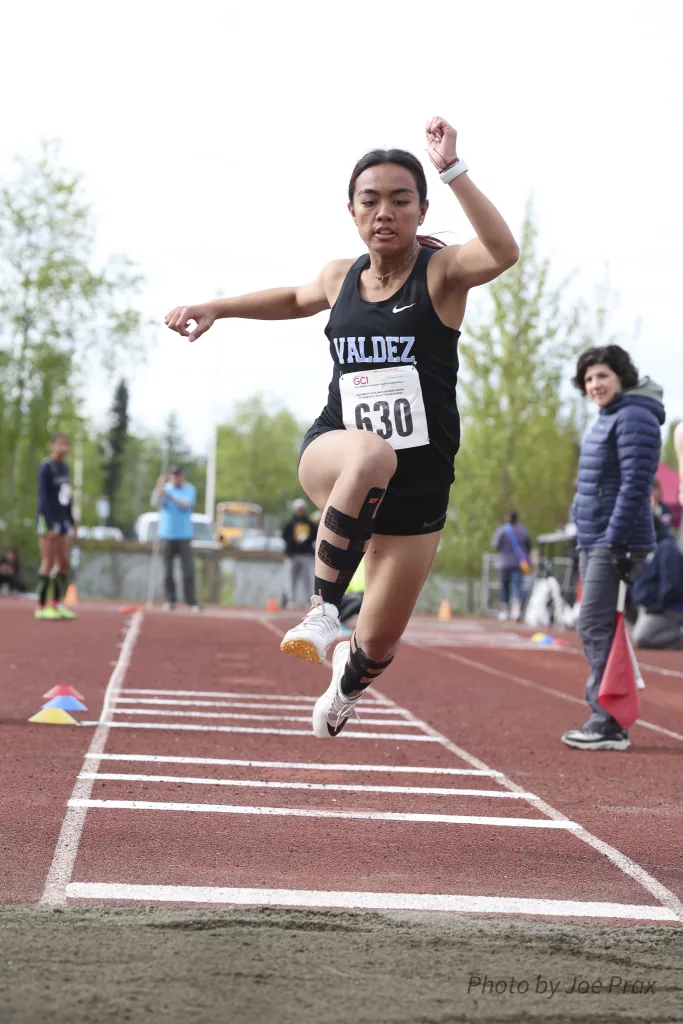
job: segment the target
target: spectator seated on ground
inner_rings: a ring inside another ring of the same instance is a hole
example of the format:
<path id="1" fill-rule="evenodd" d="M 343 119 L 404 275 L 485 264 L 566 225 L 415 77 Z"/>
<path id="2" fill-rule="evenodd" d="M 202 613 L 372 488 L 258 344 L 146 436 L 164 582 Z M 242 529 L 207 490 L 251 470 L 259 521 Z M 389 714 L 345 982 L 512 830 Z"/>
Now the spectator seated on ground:
<path id="1" fill-rule="evenodd" d="M 0 592 L 6 589 L 20 593 L 26 592 L 26 587 L 21 578 L 21 568 L 18 548 L 14 547 L 9 547 L 0 554 Z"/>
<path id="2" fill-rule="evenodd" d="M 675 650 L 683 649 L 683 555 L 679 550 L 672 535 L 661 540 L 652 558 L 645 566 L 633 585 L 630 598 L 639 606 L 639 612 L 633 635 L 636 646 L 640 648 Z"/>

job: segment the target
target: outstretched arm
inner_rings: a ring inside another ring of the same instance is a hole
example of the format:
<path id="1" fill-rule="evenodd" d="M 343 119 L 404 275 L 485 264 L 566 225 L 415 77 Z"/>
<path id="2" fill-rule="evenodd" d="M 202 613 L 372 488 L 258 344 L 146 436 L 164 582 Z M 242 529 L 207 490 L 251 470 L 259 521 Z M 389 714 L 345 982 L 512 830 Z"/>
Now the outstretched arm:
<path id="1" fill-rule="evenodd" d="M 445 271 L 449 284 L 462 284 L 466 289 L 491 281 L 517 262 L 519 255 L 519 248 L 503 217 L 472 181 L 466 171 L 457 176 L 449 186 L 459 202 L 475 232 L 477 237 L 461 245 L 448 247 L 440 252 L 440 260 L 445 261 Z M 458 159 L 457 152 L 457 131 L 442 118 L 434 117 L 427 123 L 426 130 L 429 156 L 437 170 L 441 172 L 454 165 Z"/>
<path id="2" fill-rule="evenodd" d="M 309 317 L 330 307 L 329 295 L 333 293 L 334 283 L 341 273 L 345 273 L 351 261 L 339 260 L 326 265 L 314 282 L 301 286 L 268 289 L 237 297 L 216 299 L 202 304 L 175 308 L 165 318 L 166 325 L 191 341 L 195 341 L 212 326 L 217 318 L 240 318 L 262 320 L 284 320 Z M 197 327 L 189 328 L 193 320 Z"/>

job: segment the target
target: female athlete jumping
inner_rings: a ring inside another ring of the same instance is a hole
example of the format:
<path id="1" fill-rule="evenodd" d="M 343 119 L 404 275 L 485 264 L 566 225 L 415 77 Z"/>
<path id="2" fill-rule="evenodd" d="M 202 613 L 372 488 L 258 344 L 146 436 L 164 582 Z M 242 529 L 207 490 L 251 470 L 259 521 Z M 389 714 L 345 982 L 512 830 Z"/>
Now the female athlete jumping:
<path id="1" fill-rule="evenodd" d="M 474 184 L 456 150 L 456 130 L 436 116 L 425 126 L 429 157 L 460 203 L 477 236 L 463 245 L 447 246 L 431 237 L 416 235 L 428 211 L 426 178 L 419 160 L 403 150 L 373 150 L 360 159 L 350 178 L 348 207 L 368 252 L 356 260 L 331 261 L 311 285 L 273 289 L 171 310 L 164 323 L 193 342 L 219 318 L 293 319 L 331 310 L 326 332 L 334 365 L 327 404 L 304 438 L 299 469 L 302 488 L 323 512 L 317 538 L 315 591 L 309 612 L 301 624 L 288 631 L 280 645 L 284 651 L 315 662 L 321 661 L 338 633 L 340 600 L 365 553 L 366 592 L 354 635 L 334 649 L 332 682 L 313 710 L 313 731 L 320 739 L 338 735 L 365 690 L 391 662 L 431 566 L 445 521 L 460 433 L 455 391 L 458 366 L 457 347 L 469 289 L 493 280 L 516 262 L 520 250 L 502 217 Z"/>

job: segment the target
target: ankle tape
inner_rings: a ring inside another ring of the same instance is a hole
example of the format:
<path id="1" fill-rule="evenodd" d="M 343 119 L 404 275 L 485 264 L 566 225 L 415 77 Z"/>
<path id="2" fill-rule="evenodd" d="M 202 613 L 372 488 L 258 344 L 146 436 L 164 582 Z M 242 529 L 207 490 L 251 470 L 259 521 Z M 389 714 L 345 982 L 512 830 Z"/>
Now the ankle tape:
<path id="1" fill-rule="evenodd" d="M 342 692 L 346 693 L 368 687 L 393 661 L 393 656 L 384 662 L 378 662 L 371 660 L 358 645 L 354 631 L 351 643 L 352 650 L 341 681 Z M 352 648 L 355 643 L 355 649 Z"/>

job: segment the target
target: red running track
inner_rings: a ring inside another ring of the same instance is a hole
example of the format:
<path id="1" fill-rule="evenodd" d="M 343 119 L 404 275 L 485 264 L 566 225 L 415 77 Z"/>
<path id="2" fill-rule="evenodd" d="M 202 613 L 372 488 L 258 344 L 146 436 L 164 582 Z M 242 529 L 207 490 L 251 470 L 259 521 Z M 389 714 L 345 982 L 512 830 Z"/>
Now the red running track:
<path id="1" fill-rule="evenodd" d="M 123 648 L 116 648 L 123 620 L 110 611 L 85 609 L 76 624 L 34 624 L 22 602 L 5 602 L 0 609 L 11 664 L 20 684 L 2 689 L 4 748 L 10 755 L 9 841 L 3 849 L 4 901 L 256 904 L 417 909 L 677 925 L 683 918 L 683 829 L 677 756 L 683 756 L 683 674 L 678 657 L 645 672 L 644 721 L 633 730 L 634 747 L 627 754 L 574 752 L 558 743 L 562 730 L 585 720 L 580 695 L 585 666 L 576 653 L 537 648 L 515 631 L 483 623 L 415 621 L 379 695 L 363 699 L 360 725 L 351 722 L 337 741 L 320 742 L 310 734 L 310 708 L 329 679 L 329 671 L 282 655 L 277 646 L 283 622 L 247 613 L 132 617 Z M 55 681 L 72 681 L 89 699 L 88 726 L 77 729 L 30 726 L 25 721 L 40 705 L 39 694 Z"/>

